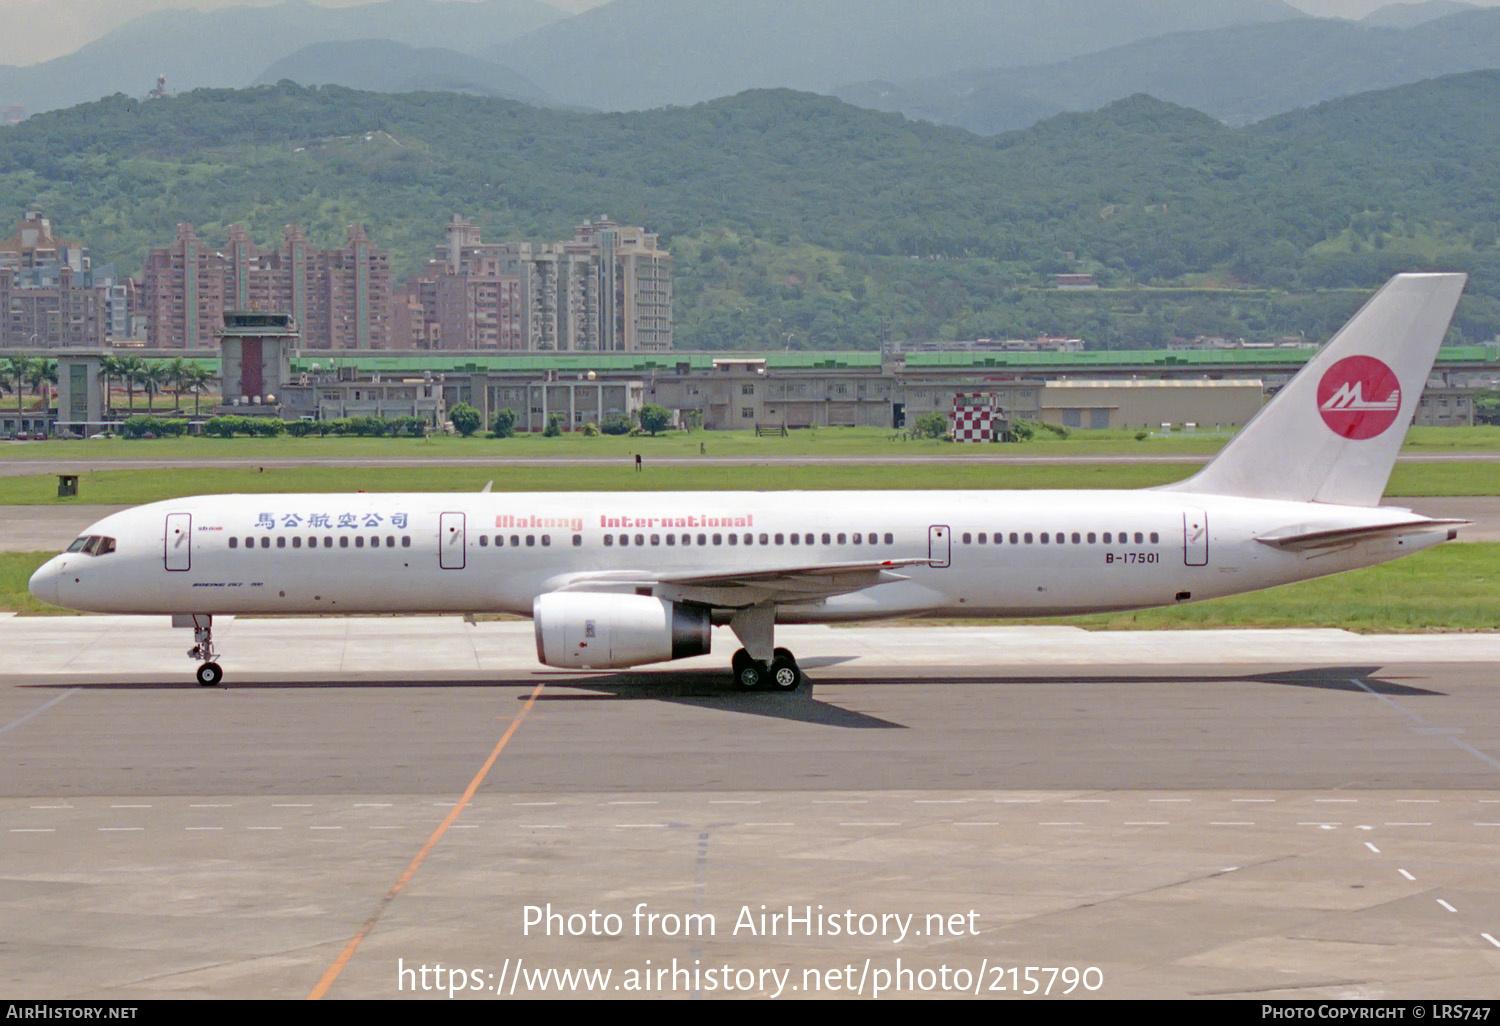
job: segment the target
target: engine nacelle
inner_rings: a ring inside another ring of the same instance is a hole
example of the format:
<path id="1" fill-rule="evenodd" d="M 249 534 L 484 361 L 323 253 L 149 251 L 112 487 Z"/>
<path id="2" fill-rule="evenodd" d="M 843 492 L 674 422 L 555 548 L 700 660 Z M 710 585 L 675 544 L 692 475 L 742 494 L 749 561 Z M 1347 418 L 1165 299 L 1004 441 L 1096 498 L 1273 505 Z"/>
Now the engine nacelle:
<path id="1" fill-rule="evenodd" d="M 711 641 L 710 611 L 707 607 L 676 603 L 649 596 L 578 592 L 545 593 L 534 600 L 533 617 L 539 660 L 545 665 L 567 668 L 619 668 L 678 659 L 709 653 Z"/>

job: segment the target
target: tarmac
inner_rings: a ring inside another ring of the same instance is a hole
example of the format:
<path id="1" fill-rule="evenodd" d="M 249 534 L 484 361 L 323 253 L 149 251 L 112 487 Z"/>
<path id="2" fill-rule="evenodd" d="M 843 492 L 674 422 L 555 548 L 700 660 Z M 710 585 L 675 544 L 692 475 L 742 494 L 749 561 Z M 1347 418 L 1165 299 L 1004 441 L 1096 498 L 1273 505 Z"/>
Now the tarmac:
<path id="1" fill-rule="evenodd" d="M 734 693 L 724 664 L 735 642 L 716 631 L 714 656 L 613 674 L 558 671 L 536 665 L 530 624 L 445 618 L 241 619 L 215 625 L 227 680 L 211 690 L 193 684 L 188 634 L 157 618 L 0 616 L 0 993 L 23 999 L 569 997 L 1046 996 L 1050 998 L 1441 999 L 1500 997 L 1500 703 L 1495 690 L 1500 634 L 1361 636 L 1335 630 L 1092 633 L 1068 627 L 785 627 L 777 636 L 802 662 L 811 684 L 794 695 Z"/>

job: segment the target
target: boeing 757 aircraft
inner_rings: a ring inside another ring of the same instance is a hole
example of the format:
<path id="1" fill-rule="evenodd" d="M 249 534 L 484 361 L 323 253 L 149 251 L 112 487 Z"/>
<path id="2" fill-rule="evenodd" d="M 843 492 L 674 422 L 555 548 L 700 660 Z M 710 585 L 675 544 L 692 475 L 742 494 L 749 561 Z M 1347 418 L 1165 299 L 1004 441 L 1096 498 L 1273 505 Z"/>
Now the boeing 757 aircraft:
<path id="1" fill-rule="evenodd" d="M 1377 564 L 1451 540 L 1463 521 L 1437 520 L 1378 504 L 1466 279 L 1462 274 L 1404 274 L 1386 284 L 1200 473 L 1175 485 L 1132 491 L 973 491 L 220 495 L 157 502 L 107 516 L 33 574 L 29 589 L 47 603 L 82 611 L 173 616 L 175 625 L 194 628 L 198 683 L 212 686 L 223 678 L 211 633 L 215 615 L 508 612 L 533 617 L 539 661 L 558 668 L 620 668 L 705 654 L 714 624 L 727 624 L 744 646 L 732 658 L 734 684 L 743 689 L 795 690 L 803 678 L 793 654 L 774 645 L 774 625 L 920 616 L 1002 617 L 1073 614 L 1194 602 Z"/>

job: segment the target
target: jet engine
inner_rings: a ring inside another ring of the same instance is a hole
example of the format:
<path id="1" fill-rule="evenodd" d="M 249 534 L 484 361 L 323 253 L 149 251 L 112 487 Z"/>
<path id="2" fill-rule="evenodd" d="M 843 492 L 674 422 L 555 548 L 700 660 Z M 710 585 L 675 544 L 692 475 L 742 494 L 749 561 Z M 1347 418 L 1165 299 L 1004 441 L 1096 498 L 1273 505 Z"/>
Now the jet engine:
<path id="1" fill-rule="evenodd" d="M 553 592 L 536 597 L 532 608 L 539 661 L 546 665 L 567 668 L 619 668 L 678 659 L 709 653 L 711 641 L 711 623 L 709 607 L 668 601 L 650 596 L 579 592 Z"/>

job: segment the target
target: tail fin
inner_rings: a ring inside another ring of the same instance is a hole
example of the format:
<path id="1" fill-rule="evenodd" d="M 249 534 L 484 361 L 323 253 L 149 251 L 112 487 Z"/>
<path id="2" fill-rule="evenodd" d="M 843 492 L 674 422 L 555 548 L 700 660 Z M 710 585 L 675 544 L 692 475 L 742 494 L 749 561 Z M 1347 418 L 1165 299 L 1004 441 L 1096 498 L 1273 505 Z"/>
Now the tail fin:
<path id="1" fill-rule="evenodd" d="M 1164 490 L 1367 506 L 1378 505 L 1466 280 L 1466 274 L 1398 274 L 1370 299 L 1271 401 L 1197 474 Z"/>

